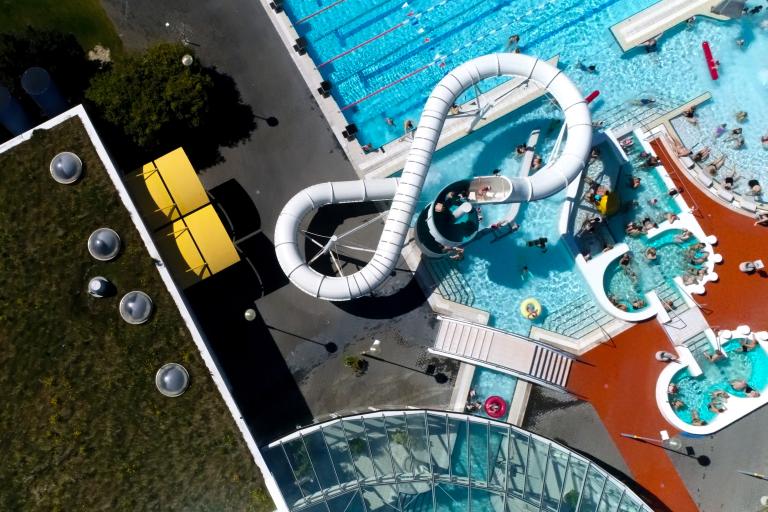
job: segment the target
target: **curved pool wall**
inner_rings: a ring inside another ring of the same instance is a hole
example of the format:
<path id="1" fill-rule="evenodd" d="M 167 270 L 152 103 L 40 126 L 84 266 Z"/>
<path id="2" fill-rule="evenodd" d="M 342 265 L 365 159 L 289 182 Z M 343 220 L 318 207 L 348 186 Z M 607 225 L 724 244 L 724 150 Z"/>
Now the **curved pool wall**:
<path id="1" fill-rule="evenodd" d="M 626 322 L 638 322 L 653 317 L 659 310 L 660 303 L 654 294 L 644 296 L 649 307 L 635 312 L 623 311 L 613 306 L 607 295 L 603 286 L 604 276 L 609 265 L 630 250 L 628 245 L 621 243 L 617 244 L 611 249 L 588 260 L 580 253 L 571 228 L 578 203 L 582 198 L 578 196 L 579 190 L 578 184 L 571 184 L 567 191 L 566 200 L 560 214 L 558 226 L 559 231 L 574 258 L 576 267 L 587 284 L 593 297 L 601 308 L 616 318 Z M 602 145 L 608 148 L 616 159 L 623 165 L 629 161 L 627 155 L 621 148 L 619 142 L 610 130 L 606 130 L 595 135 L 593 139 L 595 147 Z"/>
<path id="2" fill-rule="evenodd" d="M 654 290 L 640 292 L 648 307 L 634 311 L 623 311 L 614 306 L 609 299 L 605 284 L 606 277 L 611 267 L 618 264 L 619 259 L 632 249 L 627 243 L 618 243 L 611 249 L 588 260 L 579 253 L 571 233 L 568 233 L 569 242 L 577 266 L 598 304 L 613 316 L 623 321 L 632 322 L 642 321 L 659 315 L 661 321 L 669 321 L 669 316 Z M 703 243 L 708 254 L 707 261 L 701 265 L 707 269 L 707 273 L 700 284 L 684 285 L 678 280 L 671 279 L 685 295 L 705 293 L 704 283 L 718 281 L 718 276 L 714 266 L 722 260 L 722 256 L 716 254 L 713 245 L 717 243 L 717 238 L 713 235 L 707 235 L 680 193 L 672 197 L 662 193 L 661 201 L 670 203 L 670 211 L 677 212 L 678 220 L 671 222 L 665 221 L 658 223 L 658 228 L 653 228 L 644 236 L 634 240 L 633 245 L 643 242 L 643 247 L 662 237 L 668 232 L 688 229 L 694 237 Z M 594 138 L 598 144 L 607 143 L 624 164 L 630 163 L 630 159 L 611 130 L 605 130 L 605 139 Z M 656 177 L 663 185 L 663 190 L 670 190 L 676 187 L 668 173 L 661 165 L 648 171 L 655 176 L 644 176 L 645 182 Z M 570 217 L 572 205 L 561 212 L 560 225 L 561 232 L 568 232 L 568 226 L 572 225 Z M 648 134 L 638 130 L 631 134 L 640 142 L 644 151 L 654 154 L 646 139 Z M 577 196 L 578 187 L 569 188 L 566 206 L 580 200 Z M 635 258 L 642 258 L 643 254 L 634 253 Z"/>
<path id="3" fill-rule="evenodd" d="M 729 353 L 737 346 L 728 346 L 732 343 L 738 344 L 738 340 L 748 337 L 757 341 L 758 346 L 747 354 L 753 362 L 752 371 L 750 378 L 758 379 L 762 386 L 754 385 L 761 395 L 756 398 L 738 396 L 738 392 L 730 388 L 727 381 L 731 376 L 723 376 L 725 387 L 715 386 L 726 391 L 730 394 L 725 404 L 727 410 L 714 416 L 707 410 L 702 419 L 708 421 L 706 425 L 694 426 L 684 419 L 670 406 L 668 388 L 671 383 L 676 382 L 682 377 L 688 378 L 685 372 L 700 380 L 707 377 L 697 377 L 702 374 L 699 362 L 683 347 L 676 347 L 681 356 L 681 362 L 671 362 L 662 370 L 656 383 L 655 394 L 657 405 L 664 419 L 673 426 L 683 432 L 698 435 L 712 434 L 732 424 L 768 403 L 768 345 L 766 333 L 750 333 L 735 339 L 720 339 L 721 346 L 726 347 Z M 703 392 L 708 393 L 716 388 L 711 385 Z M 686 411 L 682 413 L 686 418 L 690 418 L 690 413 Z M 742 378 L 746 377 L 737 373 L 732 378 Z M 701 403 L 708 403 L 707 397 L 702 397 Z M 701 364 L 717 364 L 703 360 Z"/>
<path id="4" fill-rule="evenodd" d="M 540 325 L 552 311 L 590 292 L 574 267 L 572 254 L 558 230 L 558 217 L 565 195 L 564 191 L 542 200 L 523 204 L 516 219 L 520 227 L 516 232 L 495 238 L 492 231 L 482 231 L 466 246 L 463 260 L 450 263 L 462 274 L 462 278 L 474 296 L 473 307 L 490 313 L 489 325 L 515 334 L 529 335 L 533 326 Z M 520 174 L 521 159 L 515 155 L 515 145 L 526 141 L 532 130 L 542 129 L 536 151 L 546 158 L 550 154 L 558 134 L 562 117 L 560 110 L 543 99 L 537 100 L 443 148 L 435 154 L 419 200 L 419 205 L 426 208 L 450 184 L 464 179 L 490 175 L 494 169 L 499 169 L 502 176 L 514 177 Z M 544 314 L 534 323 L 519 314 L 519 304 L 528 297 L 536 297 L 544 307 Z M 508 214 L 509 204 L 491 204 L 482 206 L 484 223 L 501 221 Z M 527 246 L 527 242 L 541 237 L 548 238 L 547 252 Z M 522 267 L 527 267 L 530 273 L 524 277 Z"/>

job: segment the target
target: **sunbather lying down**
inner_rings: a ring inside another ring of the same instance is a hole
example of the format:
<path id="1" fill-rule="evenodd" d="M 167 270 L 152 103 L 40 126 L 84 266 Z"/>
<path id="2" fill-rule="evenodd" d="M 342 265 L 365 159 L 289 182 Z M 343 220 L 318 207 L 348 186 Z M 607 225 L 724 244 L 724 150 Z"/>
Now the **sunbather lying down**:
<path id="1" fill-rule="evenodd" d="M 674 138 L 673 137 L 673 142 L 676 153 L 679 156 L 687 156 L 691 155 L 692 151 L 686 147 L 678 140 Z"/>
<path id="2" fill-rule="evenodd" d="M 720 168 L 721 168 L 725 161 L 726 157 L 725 155 L 722 155 L 714 161 L 706 165 L 703 170 L 711 176 L 715 176 Z"/>

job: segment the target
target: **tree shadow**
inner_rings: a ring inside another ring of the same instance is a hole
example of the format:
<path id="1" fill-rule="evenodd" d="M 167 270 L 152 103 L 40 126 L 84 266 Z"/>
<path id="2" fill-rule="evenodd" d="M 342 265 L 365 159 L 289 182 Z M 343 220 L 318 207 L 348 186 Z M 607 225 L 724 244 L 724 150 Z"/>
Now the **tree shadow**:
<path id="1" fill-rule="evenodd" d="M 184 146 L 190 158 L 195 164 L 198 171 L 208 168 L 225 160 L 220 151 L 221 147 L 234 147 L 250 139 L 250 135 L 257 127 L 254 113 L 250 105 L 243 103 L 240 92 L 232 76 L 220 72 L 214 67 L 208 67 L 203 69 L 204 74 L 208 75 L 213 81 L 213 87 L 209 97 L 209 112 L 206 120 L 197 128 L 190 130 L 184 140 Z"/>
<path id="2" fill-rule="evenodd" d="M 24 91 L 21 85 L 21 78 L 25 70 L 35 65 L 44 68 L 51 76 L 56 87 L 70 106 L 82 103 L 85 91 L 91 79 L 98 71 L 100 66 L 98 62 L 88 60 L 85 52 L 73 35 L 54 31 L 35 29 L 29 26 L 18 32 L 0 34 L 0 81 L 21 104 L 34 126 L 46 119 L 40 109 Z"/>

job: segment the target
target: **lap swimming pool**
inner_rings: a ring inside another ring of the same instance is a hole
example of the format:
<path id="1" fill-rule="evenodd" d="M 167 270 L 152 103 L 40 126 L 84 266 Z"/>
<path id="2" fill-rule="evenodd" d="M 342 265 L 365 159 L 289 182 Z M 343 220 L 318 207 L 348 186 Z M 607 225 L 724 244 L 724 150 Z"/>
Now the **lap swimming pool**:
<path id="1" fill-rule="evenodd" d="M 584 92 L 599 88 L 602 94 L 593 107 L 596 120 L 616 106 L 639 97 L 653 96 L 679 103 L 709 91 L 714 99 L 701 108 L 701 128 L 685 136 L 691 146 L 708 136 L 717 124 L 725 122 L 735 126 L 734 112 L 747 109 L 750 119 L 744 125 L 746 148 L 732 153 L 732 160 L 746 176 L 768 181 L 768 152 L 763 151 L 758 137 L 768 129 L 768 70 L 761 56 L 768 54 L 766 13 L 722 23 L 700 17 L 690 30 L 684 24 L 663 34 L 657 53 L 645 54 L 641 49 L 622 54 L 608 27 L 653 4 L 655 0 L 489 0 L 479 3 L 473 0 L 380 0 L 371 2 L 362 0 L 285 0 L 285 10 L 300 35 L 308 40 L 308 51 L 323 77 L 332 83 L 331 91 L 349 122 L 358 125 L 360 142 L 379 146 L 401 135 L 405 119 L 417 120 L 427 95 L 446 70 L 481 54 L 509 50 L 508 37 L 519 33 L 522 51 L 545 58 L 560 55 L 560 65 Z M 712 82 L 700 47 L 703 40 L 709 41 L 716 58 L 721 62 L 720 79 Z M 594 75 L 578 70 L 578 62 L 597 66 Z M 499 81 L 480 84 L 484 91 Z M 734 41 L 745 40 L 741 47 Z"/>

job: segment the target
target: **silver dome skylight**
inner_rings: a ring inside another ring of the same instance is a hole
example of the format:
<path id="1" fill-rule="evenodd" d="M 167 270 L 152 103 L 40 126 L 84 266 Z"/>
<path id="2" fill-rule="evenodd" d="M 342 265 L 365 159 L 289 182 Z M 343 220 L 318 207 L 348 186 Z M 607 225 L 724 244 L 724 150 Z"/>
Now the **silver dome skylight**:
<path id="1" fill-rule="evenodd" d="M 125 294 L 121 300 L 119 306 L 120 316 L 127 322 L 133 324 L 140 324 L 146 322 L 149 318 L 153 310 L 153 302 L 147 294 L 141 291 L 132 291 Z"/>
<path id="2" fill-rule="evenodd" d="M 71 184 L 78 180 L 82 174 L 82 162 L 78 156 L 71 152 L 61 152 L 54 157 L 50 164 L 50 171 L 52 176 L 58 183 L 65 184 Z"/>
<path id="3" fill-rule="evenodd" d="M 181 365 L 177 363 L 169 363 L 162 366 L 158 371 L 156 375 L 156 388 L 164 395 L 170 397 L 175 397 L 184 393 L 188 387 L 189 383 L 189 375 L 186 369 Z"/>
<path id="4" fill-rule="evenodd" d="M 113 230 L 109 228 L 99 228 L 92 233 L 88 240 L 88 249 L 90 254 L 96 259 L 102 261 L 107 261 L 116 257 L 121 247 L 121 241 L 119 235 Z"/>

